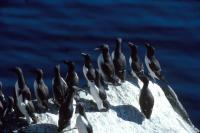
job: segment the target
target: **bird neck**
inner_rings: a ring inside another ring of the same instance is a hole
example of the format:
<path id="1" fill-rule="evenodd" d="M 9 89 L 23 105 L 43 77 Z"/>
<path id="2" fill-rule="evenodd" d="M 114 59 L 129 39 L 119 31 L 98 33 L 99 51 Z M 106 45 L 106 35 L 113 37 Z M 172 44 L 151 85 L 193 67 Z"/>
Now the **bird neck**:
<path id="1" fill-rule="evenodd" d="M 131 56 L 132 60 L 137 61 L 138 61 L 138 57 L 137 53 L 131 53 Z"/>
<path id="2" fill-rule="evenodd" d="M 150 50 L 148 50 L 147 53 L 147 57 L 151 59 L 154 55 L 154 51 Z"/>
<path id="3" fill-rule="evenodd" d="M 26 84 L 25 81 L 24 77 L 22 72 L 19 72 L 18 75 L 18 79 L 19 85 L 22 87 L 19 88 L 24 88 L 25 84 Z M 23 86 L 21 86 L 21 85 L 22 85 Z"/>
<path id="4" fill-rule="evenodd" d="M 144 90 L 148 90 L 148 83 L 146 83 L 144 84 L 142 89 Z"/>
<path id="5" fill-rule="evenodd" d="M 85 66 L 88 68 L 92 68 L 93 66 L 91 62 L 92 61 L 86 60 L 85 62 Z"/>
<path id="6" fill-rule="evenodd" d="M 119 43 L 116 44 L 115 52 L 115 56 L 117 56 L 118 57 L 121 53 L 121 44 Z"/>
<path id="7" fill-rule="evenodd" d="M 103 52 L 103 58 L 105 62 L 109 62 L 110 58 L 109 60 L 110 55 L 109 52 Z"/>
<path id="8" fill-rule="evenodd" d="M 38 83 L 43 81 L 43 76 L 42 75 L 38 75 L 36 78 L 36 80 Z"/>
<path id="9" fill-rule="evenodd" d="M 86 118 L 87 118 L 86 115 L 85 111 L 80 111 L 79 114 L 85 117 Z"/>
<path id="10" fill-rule="evenodd" d="M 60 81 L 60 78 L 61 76 L 59 71 L 56 71 L 55 74 L 55 81 Z"/>

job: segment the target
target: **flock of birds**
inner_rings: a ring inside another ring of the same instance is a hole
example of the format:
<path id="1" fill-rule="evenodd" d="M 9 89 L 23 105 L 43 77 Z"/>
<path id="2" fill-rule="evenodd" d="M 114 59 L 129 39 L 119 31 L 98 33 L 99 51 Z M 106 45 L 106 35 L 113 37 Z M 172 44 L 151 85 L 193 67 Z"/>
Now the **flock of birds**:
<path id="1" fill-rule="evenodd" d="M 109 110 L 110 105 L 103 84 L 109 84 L 117 86 L 122 84 L 126 79 L 126 59 L 121 49 L 122 38 L 118 38 L 116 41 L 116 46 L 114 50 L 110 56 L 109 47 L 106 43 L 95 49 L 97 51 L 102 51 L 98 58 L 98 69 L 95 69 L 93 65 L 89 54 L 85 53 L 81 53 L 84 58 L 83 72 L 86 80 L 89 87 L 89 92 L 93 98 L 97 105 L 98 110 Z M 76 99 L 75 97 L 79 91 L 85 91 L 79 87 L 79 78 L 76 72 L 75 67 L 75 63 L 72 61 L 63 61 L 68 67 L 67 75 L 65 79 L 62 78 L 60 70 L 60 65 L 55 66 L 54 71 L 54 77 L 52 81 L 53 99 L 54 103 L 59 107 L 58 132 L 71 125 L 71 120 L 75 114 L 75 110 L 77 110 L 78 114 L 76 121 L 76 127 L 80 133 L 92 133 L 93 131 L 92 127 L 87 118 L 84 108 L 83 103 L 79 102 L 76 103 Z M 35 115 L 35 108 L 32 102 L 30 89 L 27 85 L 21 68 L 17 67 L 11 69 L 17 76 L 17 80 L 15 86 L 13 98 L 12 96 L 5 96 L 2 91 L 2 82 L 0 85 L 0 130 L 3 130 L 6 118 L 11 114 L 15 113 L 18 117 L 25 116 L 26 120 L 28 124 L 37 123 L 38 118 Z M 154 99 L 152 94 L 150 90 L 148 89 L 149 77 L 145 75 L 143 63 L 140 60 L 138 55 L 137 46 L 129 41 L 128 47 L 129 45 L 131 53 L 130 57 L 129 62 L 131 68 L 131 72 L 134 77 L 143 82 L 139 99 L 139 104 L 141 108 L 141 111 L 147 119 L 150 119 L 154 104 Z M 34 90 L 37 101 L 37 105 L 40 110 L 48 111 L 48 102 L 49 96 L 48 88 L 43 79 L 43 72 L 41 69 L 31 70 L 36 76 L 34 83 Z M 164 77 L 161 73 L 161 68 L 157 59 L 154 54 L 154 48 L 149 44 L 145 44 L 147 51 L 145 58 L 145 63 L 149 74 L 152 79 L 164 80 Z"/>

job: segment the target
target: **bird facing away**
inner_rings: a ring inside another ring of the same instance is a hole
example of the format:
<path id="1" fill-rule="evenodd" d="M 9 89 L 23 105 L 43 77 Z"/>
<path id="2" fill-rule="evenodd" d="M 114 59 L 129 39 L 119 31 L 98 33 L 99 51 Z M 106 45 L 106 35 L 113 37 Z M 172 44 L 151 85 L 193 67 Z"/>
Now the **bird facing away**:
<path id="1" fill-rule="evenodd" d="M 148 77 L 145 75 L 141 76 L 140 78 L 143 83 L 143 88 L 141 90 L 139 100 L 140 107 L 142 112 L 148 120 L 149 119 L 150 119 L 152 112 L 154 104 L 154 98 L 151 92 L 148 87 L 149 81 Z"/>

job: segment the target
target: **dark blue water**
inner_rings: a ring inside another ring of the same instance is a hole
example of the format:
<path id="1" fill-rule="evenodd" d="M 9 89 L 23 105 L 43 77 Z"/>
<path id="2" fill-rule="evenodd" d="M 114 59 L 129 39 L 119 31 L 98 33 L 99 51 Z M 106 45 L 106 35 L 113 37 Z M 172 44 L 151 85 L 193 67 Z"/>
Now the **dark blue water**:
<path id="1" fill-rule="evenodd" d="M 80 52 L 87 52 L 91 54 L 95 64 L 98 54 L 92 50 L 103 43 L 109 43 L 112 50 L 114 46 L 116 37 L 123 37 L 123 49 L 128 57 L 130 53 L 127 44 L 128 41 L 132 41 L 136 44 L 138 44 L 141 58 L 144 58 L 145 51 L 144 46 L 144 42 L 151 42 L 156 48 L 156 54 L 160 61 L 164 73 L 181 100 L 195 125 L 200 128 L 200 77 L 199 73 L 200 67 L 200 15 L 200 2 L 192 1 L 189 2 L 185 1 L 161 2 L 157 1 L 150 2 L 144 1 L 143 2 L 128 0 L 118 0 L 115 2 L 107 1 L 93 2 L 85 0 L 84 2 L 79 1 L 75 3 L 70 1 L 66 2 L 63 0 L 58 1 L 42 0 L 0 0 L 0 80 L 4 83 L 5 91 L 10 96 L 16 79 L 15 75 L 9 72 L 8 68 L 15 66 L 21 66 L 31 89 L 33 85 L 34 76 L 27 71 L 32 68 L 39 67 L 44 69 L 45 73 L 45 79 L 49 86 L 50 86 L 53 75 L 53 67 L 63 59 L 75 60 L 77 66 L 77 70 L 81 78 L 81 85 L 85 83 L 82 73 L 83 61 Z M 64 77 L 66 71 L 66 66 L 62 65 L 62 72 Z"/>

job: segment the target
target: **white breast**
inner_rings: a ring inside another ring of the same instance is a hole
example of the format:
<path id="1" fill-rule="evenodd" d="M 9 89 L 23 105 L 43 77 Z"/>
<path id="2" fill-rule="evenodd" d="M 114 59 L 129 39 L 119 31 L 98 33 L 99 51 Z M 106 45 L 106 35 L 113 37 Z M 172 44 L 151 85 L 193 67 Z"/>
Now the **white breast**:
<path id="1" fill-rule="evenodd" d="M 78 116 L 76 120 L 76 126 L 79 132 L 80 133 L 88 133 L 87 130 L 86 126 L 88 125 L 88 122 L 83 116 L 79 115 Z"/>
<path id="2" fill-rule="evenodd" d="M 112 61 L 114 58 L 114 56 L 115 52 L 113 51 L 111 55 Z"/>
<path id="3" fill-rule="evenodd" d="M 87 81 L 88 81 L 87 74 L 88 70 L 87 66 L 86 68 L 84 64 L 83 69 L 83 73 Z"/>
<path id="4" fill-rule="evenodd" d="M 99 110 L 103 109 L 104 108 L 103 103 L 99 95 L 99 88 L 93 83 L 91 83 L 89 87 L 90 89 L 91 94 L 93 98 L 96 103 Z"/>
<path id="5" fill-rule="evenodd" d="M 34 82 L 34 91 L 36 98 L 38 102 L 38 104 L 41 104 L 41 100 L 39 96 L 38 97 L 38 92 L 37 88 L 38 90 L 38 85 L 36 79 Z"/>
<path id="6" fill-rule="evenodd" d="M 28 102 L 26 99 L 24 103 L 23 100 L 22 95 L 18 95 L 20 94 L 18 93 L 20 89 L 18 84 L 18 80 L 15 85 L 15 90 L 17 102 L 17 105 L 21 113 L 25 116 L 28 123 L 30 124 L 31 123 L 31 119 L 29 115 L 28 114 L 27 110 L 26 109 L 26 103 Z"/>

